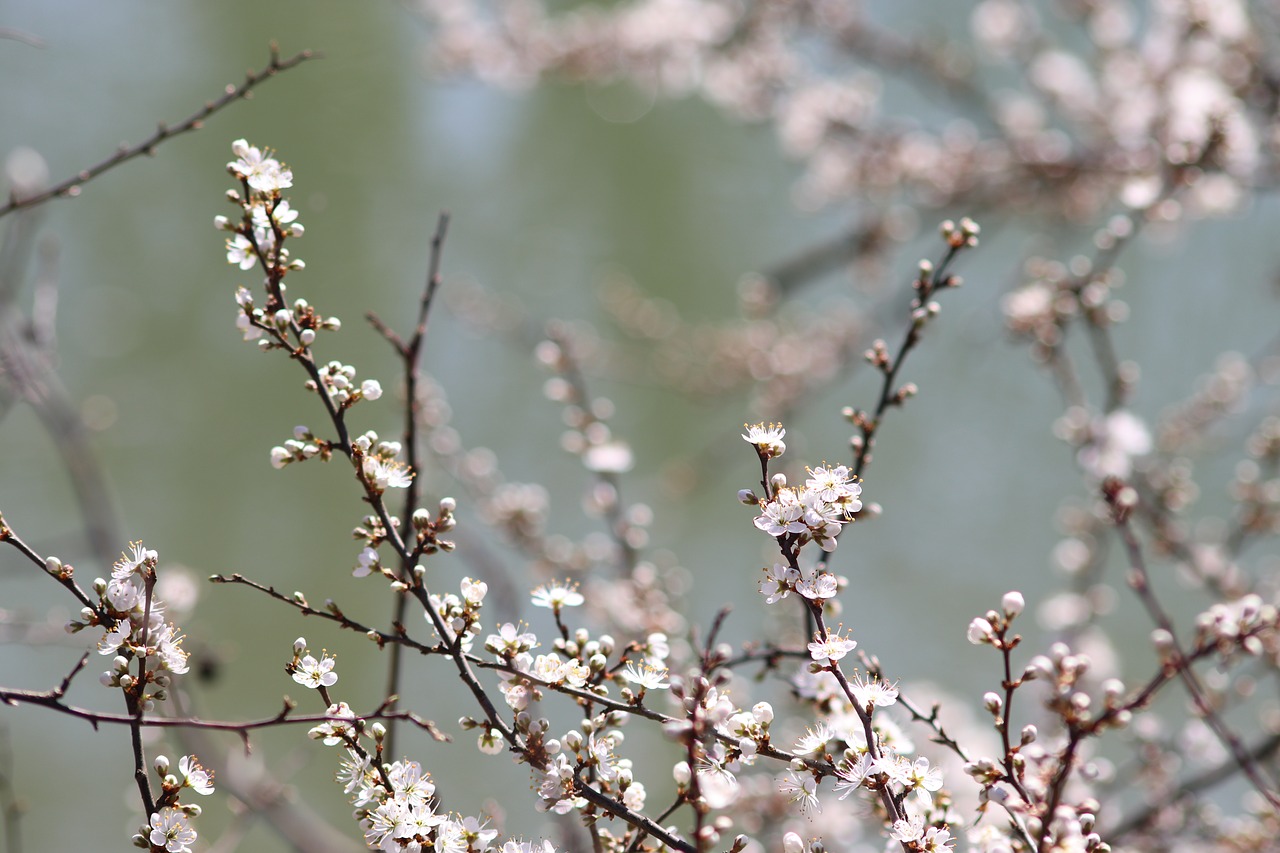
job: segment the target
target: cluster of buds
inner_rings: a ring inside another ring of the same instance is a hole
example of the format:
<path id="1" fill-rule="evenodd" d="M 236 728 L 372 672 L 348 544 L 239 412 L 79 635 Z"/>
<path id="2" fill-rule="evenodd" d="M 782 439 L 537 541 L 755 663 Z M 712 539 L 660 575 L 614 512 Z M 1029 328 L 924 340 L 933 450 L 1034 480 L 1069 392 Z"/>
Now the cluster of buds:
<path id="1" fill-rule="evenodd" d="M 432 605 L 452 633 L 452 637 L 443 639 L 456 642 L 463 651 L 470 651 L 473 639 L 481 628 L 480 615 L 484 599 L 488 591 L 488 585 L 482 581 L 478 581 L 465 576 L 460 583 L 460 594 L 447 593 L 443 595 L 431 594 L 430 598 Z"/>
<path id="2" fill-rule="evenodd" d="M 444 538 L 443 535 L 453 530 L 458 522 L 454 514 L 457 506 L 456 500 L 451 497 L 445 497 L 440 500 L 437 515 L 433 518 L 426 508 L 419 508 L 414 511 L 411 520 L 416 541 L 416 548 L 419 553 L 430 555 L 439 551 L 452 552 L 456 546 L 453 540 Z"/>
<path id="3" fill-rule="evenodd" d="M 375 549 L 388 538 L 389 532 L 380 517 L 375 514 L 370 514 L 363 517 L 360 525 L 353 528 L 352 535 L 356 540 L 364 542 L 367 548 Z M 394 516 L 390 516 L 393 529 L 399 529 L 399 519 Z"/>
<path id="4" fill-rule="evenodd" d="M 374 379 L 363 380 L 358 387 L 355 383 L 356 369 L 352 366 L 336 361 L 332 361 L 322 367 L 318 368 L 319 382 L 330 399 L 341 409 L 346 409 L 363 399 L 372 401 L 378 399 L 383 395 L 380 383 Z M 317 391 L 317 381 L 308 379 L 306 386 L 308 390 Z"/>
<path id="5" fill-rule="evenodd" d="M 1065 643 L 1055 643 L 1050 647 L 1048 655 L 1038 655 L 1032 658 L 1015 688 L 1025 681 L 1036 680 L 1047 683 L 1049 692 L 1043 703 L 1070 729 L 1094 729 L 1095 724 L 1116 727 L 1126 726 L 1132 718 L 1132 712 L 1122 704 L 1126 688 L 1119 679 L 1108 679 L 1101 685 L 1104 696 L 1103 709 L 1096 708 L 1095 698 L 1085 689 L 1084 683 L 1092 665 L 1091 659 L 1083 653 L 1073 653 Z"/>
<path id="6" fill-rule="evenodd" d="M 1280 613 L 1275 605 L 1264 602 L 1259 595 L 1251 593 L 1231 602 L 1217 602 L 1196 619 L 1197 645 L 1216 644 L 1223 655 L 1231 655 L 1242 649 L 1247 655 L 1260 656 L 1269 652 L 1274 656 L 1280 646 Z"/>
<path id="7" fill-rule="evenodd" d="M 299 462 L 318 456 L 325 462 L 331 458 L 333 449 L 330 442 L 317 438 L 305 424 L 294 427 L 294 437 L 280 446 L 273 447 L 270 453 L 272 468 L 280 469 L 293 462 Z"/>
<path id="8" fill-rule="evenodd" d="M 1002 596 L 1001 611 L 989 610 L 983 617 L 974 617 L 967 630 L 968 642 L 978 645 L 989 644 L 1002 651 L 1014 649 L 1021 640 L 1021 636 L 1015 635 L 1010 636 L 1013 621 L 1020 615 L 1025 606 L 1025 600 L 1020 592 L 1011 591 Z"/>
<path id="9" fill-rule="evenodd" d="M 978 236 L 981 230 L 979 225 L 968 217 L 963 217 L 958 224 L 949 219 L 941 223 L 940 228 L 941 235 L 952 249 L 973 248 L 978 245 Z"/>

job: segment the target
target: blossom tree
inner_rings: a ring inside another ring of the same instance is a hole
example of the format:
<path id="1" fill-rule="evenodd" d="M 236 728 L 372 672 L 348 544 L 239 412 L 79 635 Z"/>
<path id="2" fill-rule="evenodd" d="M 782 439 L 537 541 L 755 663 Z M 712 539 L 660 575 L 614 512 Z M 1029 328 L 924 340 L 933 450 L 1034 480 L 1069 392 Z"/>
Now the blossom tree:
<path id="1" fill-rule="evenodd" d="M 1121 356 L 1120 256 L 1144 228 L 1222 214 L 1261 190 L 1271 178 L 1277 92 L 1261 12 L 1235 3 L 1159 2 L 1142 17 L 1122 2 L 1059 3 L 1066 24 L 1044 25 L 1033 3 L 982 0 L 970 18 L 977 47 L 1019 82 L 1014 93 L 992 91 L 972 55 L 949 42 L 917 42 L 876 24 L 854 3 L 646 0 L 556 13 L 537 4 L 426 0 L 440 63 L 509 85 L 561 74 L 594 81 L 624 78 L 659 95 L 697 93 L 744 120 L 770 122 L 805 169 L 798 195 L 809 205 L 868 198 L 851 254 L 864 261 L 886 254 L 903 219 L 961 206 L 984 216 L 1091 224 L 1092 256 L 1025 261 L 1000 306 L 1010 335 L 1045 372 L 1064 402 L 1054 430 L 1070 447 L 1088 496 L 1056 552 L 1072 587 L 1041 611 L 1057 616 L 1057 639 L 1035 651 L 1025 649 L 1026 595 L 1015 589 L 969 620 L 966 639 L 991 655 L 978 724 L 956 726 L 875 653 L 892 640 L 863 632 L 858 578 L 845 567 L 861 530 L 889 511 L 876 502 L 875 446 L 921 392 L 907 366 L 963 283 L 954 270 L 985 247 L 974 219 L 942 217 L 932 257 L 915 263 L 894 334 L 854 346 L 849 326 L 814 316 L 788 332 L 729 323 L 701 350 L 702 329 L 662 345 L 681 349 L 682 364 L 753 350 L 784 366 L 804 344 L 828 354 L 833 372 L 856 361 L 877 376 L 877 393 L 829 414 L 847 425 L 848 441 L 792 468 L 788 420 L 832 374 L 741 371 L 717 390 L 751 386 L 760 421 L 724 425 L 722 442 L 739 452 L 741 524 L 704 536 L 753 539 L 770 555 L 742 577 L 778 620 L 745 645 L 720 640 L 729 612 L 691 628 L 675 587 L 646 556 L 648 509 L 625 501 L 620 485 L 637 461 L 609 422 L 613 407 L 591 393 L 589 359 L 609 347 L 554 322 L 534 353 L 571 430 L 562 443 L 594 481 L 589 504 L 608 532 L 597 547 L 549 537 L 539 511 L 550 487 L 514 485 L 474 466 L 422 355 L 438 293 L 449 288 L 444 252 L 451 219 L 441 214 L 409 327 L 370 314 L 370 327 L 397 359 L 400 375 L 384 383 L 331 356 L 333 340 L 354 330 L 307 295 L 314 271 L 295 252 L 308 233 L 290 193 L 311 180 L 257 140 L 230 141 L 228 212 L 213 219 L 224 240 L 235 331 L 265 357 L 290 363 L 322 416 L 260 451 L 264 477 L 324 463 L 363 502 L 317 585 L 349 573 L 387 598 L 393 616 L 375 624 L 337 601 L 278 591 L 264 569 L 211 576 L 220 594 L 246 593 L 283 631 L 275 655 L 310 707 L 287 700 L 267 719 L 206 720 L 185 712 L 183 677 L 193 665 L 157 552 L 136 541 L 88 584 L 70 563 L 22 538 L 23 507 L 4 507 L 0 540 L 21 570 L 46 575 L 77 607 L 66 628 L 89 639 L 85 653 L 46 690 L 0 688 L 0 699 L 127 734 L 133 765 L 112 770 L 136 789 L 136 848 L 181 853 L 201 848 L 199 795 L 215 795 L 213 761 L 185 752 L 175 766 L 150 746 L 148 731 L 233 732 L 247 750 L 256 730 L 302 725 L 317 749 L 332 748 L 335 781 L 353 808 L 324 821 L 384 853 L 552 853 L 556 850 L 649 851 L 1104 851 L 1272 849 L 1280 829 L 1276 719 L 1266 696 L 1280 666 L 1276 560 L 1245 553 L 1280 531 L 1280 421 L 1271 410 L 1253 425 L 1230 488 L 1234 511 L 1225 529 L 1192 525 L 1194 446 L 1247 392 L 1276 384 L 1275 356 L 1230 360 L 1153 430 L 1127 406 L 1139 371 Z M 492 763 L 496 773 L 522 775 L 545 824 L 521 828 L 457 804 L 453 764 L 408 755 L 402 734 L 409 726 Z M 489 592 L 501 579 L 457 572 L 459 511 L 468 502 L 525 561 L 529 605 L 549 611 L 549 631 L 504 617 Z M 273 55 L 267 68 L 190 118 L 43 192 L 13 193 L 1 216 L 46 203 L 163 142 L 309 57 Z M 908 73 L 947 94 L 967 126 L 908 130 L 881 115 L 879 77 L 867 69 Z M 313 649 L 299 632 L 304 617 L 382 652 L 389 688 L 379 696 L 353 695 L 335 649 Z M 1150 663 L 1126 683 L 1105 664 L 1114 646 L 1098 619 L 1117 598 L 1122 585 L 1132 619 L 1148 623 Z M 441 724 L 399 697 L 408 678 L 430 679 L 468 702 L 461 720 Z M 68 702 L 67 690 L 95 655 L 110 660 L 99 679 L 124 710 L 104 712 Z M 752 282 L 745 301 L 767 312 L 814 273 L 792 267 Z M 1210 599 L 1189 622 L 1169 606 L 1161 569 L 1171 565 Z M 22 341 L 6 348 L 4 381 L 22 391 L 32 347 Z M 654 305 L 642 292 L 613 293 L 620 326 Z M 434 466 L 454 474 L 462 497 L 427 492 L 422 474 Z M 392 410 L 403 427 L 390 438 L 365 427 L 373 412 Z M 694 394 L 705 388 L 693 369 L 657 375 Z M 1068 50 L 1067 25 L 1083 32 L 1086 57 Z M 1155 708 L 1168 697 L 1181 708 L 1167 724 Z"/>

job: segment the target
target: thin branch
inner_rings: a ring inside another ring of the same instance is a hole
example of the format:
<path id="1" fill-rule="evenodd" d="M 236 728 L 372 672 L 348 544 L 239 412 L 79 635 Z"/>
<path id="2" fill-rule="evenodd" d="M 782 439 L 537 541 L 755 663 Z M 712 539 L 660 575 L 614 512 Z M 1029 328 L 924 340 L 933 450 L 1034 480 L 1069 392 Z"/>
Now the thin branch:
<path id="1" fill-rule="evenodd" d="M 1210 789 L 1234 777 L 1240 769 L 1238 761 L 1233 757 L 1213 768 L 1181 782 L 1175 791 L 1161 797 L 1159 802 L 1149 805 L 1125 819 L 1103 836 L 1112 841 L 1118 841 L 1132 833 L 1145 829 L 1160 816 L 1163 811 L 1174 806 L 1188 797 Z M 1275 756 L 1280 750 L 1280 733 L 1274 733 L 1247 751 L 1253 761 L 1260 762 Z"/>
<path id="2" fill-rule="evenodd" d="M 442 252 L 449 222 L 449 214 L 443 211 L 438 218 L 436 230 L 431 240 L 427 274 L 414 333 L 407 344 L 370 312 L 368 319 L 396 350 L 402 360 L 406 399 L 405 410 L 404 439 L 407 463 L 413 472 L 420 472 L 423 467 L 419 428 L 421 409 L 418 387 L 421 376 L 420 356 L 431 306 L 441 280 L 440 275 Z M 399 644 L 392 646 L 388 663 L 386 696 L 398 696 L 403 675 L 403 654 Z M 412 529 L 412 518 L 419 502 L 419 478 L 415 475 L 408 484 L 401 519 L 403 530 Z M 404 596 L 397 596 L 393 605 L 391 625 L 403 625 L 407 613 L 408 599 Z M 400 577 L 407 581 L 417 556 L 416 552 L 408 558 L 402 559 Z M 390 725 L 384 741 L 387 752 L 394 754 L 396 726 Z"/>
<path id="3" fill-rule="evenodd" d="M 883 380 L 879 397 L 874 413 L 868 418 L 863 417 L 861 443 L 856 452 L 853 469 L 854 476 L 861 476 L 865 467 L 870 461 L 877 431 L 881 425 L 884 414 L 891 405 L 900 404 L 895 383 L 908 354 L 919 343 L 924 322 L 915 315 L 916 311 L 924 309 L 931 297 L 939 290 L 952 286 L 956 280 L 947 273 L 947 269 L 964 246 L 951 245 L 934 270 L 916 280 L 917 295 L 912 300 L 913 316 L 896 355 L 882 366 Z"/>
<path id="4" fill-rule="evenodd" d="M 73 566 L 61 563 L 55 571 L 51 571 L 46 559 L 42 557 L 20 538 L 5 521 L 0 513 L 0 542 L 7 542 L 19 551 L 38 567 L 70 592 L 84 606 L 98 612 L 99 606 L 75 583 Z"/>
<path id="5" fill-rule="evenodd" d="M 593 412 L 592 401 L 581 366 L 573 351 L 571 337 L 567 325 L 556 321 L 547 328 L 547 339 L 554 343 L 558 349 L 559 355 L 553 367 L 572 389 L 572 397 L 564 402 L 568 405 L 575 405 L 580 409 L 582 421 L 575 428 L 584 433 L 591 424 L 605 425 Z M 612 498 L 602 509 L 602 516 L 608 523 L 608 532 L 618 550 L 621 570 L 625 573 L 633 572 L 639 560 L 639 553 L 627 536 L 631 527 L 626 514 L 618 475 L 615 471 L 597 469 L 591 466 L 586 466 L 593 472 L 598 483 L 612 490 Z"/>
<path id="6" fill-rule="evenodd" d="M 669 847 L 684 853 L 697 853 L 697 849 L 692 844 L 675 836 L 651 819 L 628 808 L 622 803 L 607 796 L 591 787 L 582 780 L 580 774 L 581 768 L 574 770 L 575 793 L 640 830 L 660 840 Z"/>
<path id="7" fill-rule="evenodd" d="M 36 206 L 58 197 L 76 197 L 82 185 L 116 166 L 143 155 L 153 155 L 157 146 L 171 138 L 200 128 L 207 118 L 233 102 L 244 98 L 265 81 L 306 61 L 316 58 L 321 54 L 305 50 L 287 59 L 280 58 L 277 46 L 273 43 L 270 48 L 270 60 L 261 70 L 249 72 L 239 85 L 228 84 L 222 96 L 209 102 L 184 120 L 173 126 L 162 123 L 150 137 L 131 147 L 123 147 L 113 155 L 42 192 L 27 196 L 11 193 L 8 203 L 0 207 L 0 217 L 19 210 Z"/>
<path id="8" fill-rule="evenodd" d="M 26 704 L 41 707 L 86 721 L 96 729 L 100 725 L 137 725 L 142 728 L 180 728 L 231 732 L 240 736 L 249 753 L 249 732 L 281 725 L 318 724 L 330 721 L 351 721 L 347 717 L 324 714 L 292 714 L 296 704 L 286 697 L 280 711 L 273 716 L 245 721 L 205 720 L 192 717 L 153 717 L 96 711 L 63 702 L 59 688 L 46 691 L 36 691 L 0 688 L 0 703 L 8 705 Z M 372 712 L 353 715 L 358 720 L 406 720 L 427 732 L 437 741 L 450 740 L 432 721 L 410 711 L 390 709 L 385 701 Z"/>
<path id="9" fill-rule="evenodd" d="M 1175 627 L 1152 590 L 1141 546 L 1129 523 L 1129 515 L 1116 496 L 1117 492 L 1123 492 L 1126 487 L 1109 488 L 1104 484 L 1104 490 L 1113 509 L 1116 529 L 1126 549 L 1130 565 L 1129 585 L 1135 592 L 1155 623 L 1165 633 L 1173 658 L 1166 664 L 1174 668 L 1186 687 L 1199 715 L 1233 756 L 1241 770 L 1274 811 L 1280 814 L 1280 798 L 1249 752 L 1212 707 L 1191 667 L 1190 662 L 1178 641 Z"/>

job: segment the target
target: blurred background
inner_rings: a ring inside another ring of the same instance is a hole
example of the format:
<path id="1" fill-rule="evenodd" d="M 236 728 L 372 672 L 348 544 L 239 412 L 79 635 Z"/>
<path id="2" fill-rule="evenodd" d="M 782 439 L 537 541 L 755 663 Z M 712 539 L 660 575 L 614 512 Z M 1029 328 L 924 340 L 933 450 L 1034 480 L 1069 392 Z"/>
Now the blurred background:
<path id="1" fill-rule="evenodd" d="M 235 212 L 225 200 L 232 139 L 273 147 L 295 173 L 291 199 L 308 231 L 291 248 L 308 269 L 289 278 L 290 292 L 345 323 L 318 351 L 382 381 L 388 396 L 357 408 L 352 423 L 396 437 L 396 361 L 362 317 L 370 309 L 400 331 L 410 329 L 439 212 L 451 212 L 441 302 L 432 315 L 424 365 L 448 392 L 455 426 L 467 447 L 491 447 L 507 480 L 543 483 L 550 496 L 548 530 L 578 539 L 604 527 L 580 509 L 593 477 L 560 446 L 561 408 L 541 393 L 547 376 L 531 355 L 548 319 L 571 320 L 586 339 L 620 340 L 599 295 L 635 286 L 705 333 L 741 315 L 740 297 L 752 279 L 848 232 L 860 219 L 858 198 L 802 213 L 794 202 L 799 170 L 767 127 L 736 122 L 698 98 L 657 99 L 621 86 L 552 82 L 511 91 L 432 72 L 431 38 L 420 14 L 402 3 L 172 3 L 0 2 L 0 26 L 39 40 L 0 39 L 0 156 L 35 150 L 55 182 L 182 117 L 267 60 L 272 38 L 286 57 L 306 47 L 325 55 L 269 81 L 189 134 L 88 184 L 79 198 L 53 200 L 31 218 L 15 303 L 29 307 L 37 278 L 57 276 L 57 369 L 108 479 L 124 537 L 158 550 L 163 570 L 243 574 L 381 624 L 391 612 L 382 584 L 351 578 L 361 506 L 343 464 L 269 468 L 269 451 L 301 423 L 320 429 L 322 412 L 293 364 L 243 343 L 234 327 L 236 285 L 257 286 L 259 274 L 230 267 L 212 217 Z M 1005 332 L 999 305 L 1028 255 L 1088 252 L 1092 227 L 1016 217 L 982 219 L 982 246 L 959 261 L 965 287 L 942 295 L 943 313 L 901 375 L 922 393 L 888 421 L 864 487 L 885 513 L 848 531 L 837 558 L 851 581 L 843 622 L 895 677 L 932 684 L 971 703 L 998 682 L 995 657 L 963 642 L 965 625 L 1016 587 L 1033 608 L 1062 583 L 1051 567 L 1063 500 L 1088 498 L 1068 448 L 1051 434 L 1062 406 L 1051 384 Z M 647 552 L 687 570 L 689 623 L 704 625 L 725 602 L 734 605 L 723 639 L 745 641 L 769 623 L 755 585 L 769 552 L 734 493 L 759 479 L 741 423 L 785 416 L 791 465 L 847 461 L 849 431 L 841 406 L 873 406 L 879 378 L 858 365 L 837 371 L 794 412 L 754 411 L 748 392 L 683 393 L 626 364 L 626 348 L 584 367 L 591 391 L 614 401 L 613 431 L 633 448 L 636 467 L 621 480 L 624 498 L 653 508 Z M 1230 217 L 1143 236 L 1122 260 L 1131 319 L 1116 332 L 1122 355 L 1145 366 L 1131 409 L 1149 420 L 1186 395 L 1224 349 L 1256 350 L 1275 334 L 1276 199 L 1263 196 Z M 199 715 L 233 720 L 273 715 L 284 693 L 323 710 L 282 672 L 295 636 L 339 653 L 337 694 L 361 710 L 383 695 L 383 658 L 369 643 L 304 619 L 244 589 L 199 583 L 199 609 L 181 623 L 201 678 L 187 677 Z M 123 849 L 137 821 L 126 733 L 22 707 L 3 710 L 4 766 L 29 808 L 21 827 L 30 850 Z M 63 460 L 36 414 L 17 403 L 0 420 L 0 512 L 34 549 L 76 564 L 82 583 L 109 570 L 91 556 Z M 863 311 L 858 351 L 881 335 L 897 346 L 917 260 L 942 254 L 936 221 L 981 212 L 946 208 L 901 218 L 876 275 L 840 263 L 792 292 L 800 311 Z M 450 745 L 406 733 L 400 747 L 442 778 L 465 772 L 471 787 L 445 791 L 445 807 L 471 813 L 489 800 L 507 801 L 509 830 L 542 833 L 522 768 L 478 754 L 454 721 L 464 711 L 426 668 L 407 679 L 404 702 L 457 737 Z M 0 550 L 0 607 L 14 627 L 0 653 L 0 684 L 33 689 L 54 687 L 90 639 L 60 634 L 72 602 L 12 550 Z M 283 784 L 357 843 L 347 804 L 330 780 L 336 761 L 294 726 L 254 736 L 255 750 Z M 525 586 L 521 560 L 478 524 L 458 485 L 440 470 L 423 471 L 427 504 L 453 493 L 461 503 L 457 553 L 432 564 L 444 589 L 466 572 Z M 256 851 L 287 850 L 264 822 L 235 820 L 215 795 L 206 806 L 201 841 Z M 89 708 L 120 710 L 95 679 L 103 661 L 95 655 L 68 698 Z M 1205 475 L 1204 507 L 1221 513 L 1229 463 Z M 213 739 L 200 757 L 220 774 L 234 739 Z M 1145 643 L 1146 626 L 1119 626 L 1121 642 Z M 191 750 L 166 740 L 172 758 Z"/>

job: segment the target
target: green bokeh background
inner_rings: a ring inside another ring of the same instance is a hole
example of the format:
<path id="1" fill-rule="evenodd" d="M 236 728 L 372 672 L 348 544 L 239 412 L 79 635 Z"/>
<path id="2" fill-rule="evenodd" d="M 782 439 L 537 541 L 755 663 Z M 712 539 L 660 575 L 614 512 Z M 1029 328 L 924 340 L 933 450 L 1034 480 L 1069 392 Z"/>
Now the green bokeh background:
<path id="1" fill-rule="evenodd" d="M 0 25 L 41 37 L 43 48 L 0 39 L 0 155 L 24 145 L 39 150 L 56 180 L 188 113 L 249 67 L 262 67 L 272 37 L 285 55 L 309 47 L 326 56 L 278 78 L 188 135 L 43 208 L 40 235 L 58 250 L 60 373 L 71 394 L 104 421 L 93 442 L 114 485 L 126 534 L 198 574 L 238 571 L 379 622 L 390 609 L 379 584 L 349 577 L 356 551 L 348 535 L 362 508 L 341 465 L 269 469 L 267 452 L 299 423 L 322 423 L 294 365 L 241 343 L 233 325 L 235 287 L 258 278 L 229 267 L 212 217 L 225 212 L 231 139 L 275 147 L 296 173 L 292 199 L 308 232 L 293 248 L 308 264 L 290 289 L 346 324 L 321 350 L 394 388 L 394 360 L 360 316 L 370 308 L 401 330 L 410 326 L 438 211 L 452 212 L 444 281 L 474 280 L 524 307 L 528 334 L 482 335 L 442 308 L 433 316 L 425 364 L 446 386 L 465 443 L 495 448 L 508 479 L 545 482 L 553 497 L 551 529 L 577 536 L 596 528 L 578 509 L 589 478 L 558 446 L 561 413 L 539 393 L 545 377 L 530 357 L 537 327 L 552 316 L 594 322 L 609 334 L 592 290 L 619 270 L 701 323 L 732 315 L 739 277 L 837 234 L 854 220 L 853 207 L 802 216 L 789 202 L 798 169 L 781 156 L 768 128 L 736 125 L 699 101 L 660 102 L 632 123 L 606 121 L 582 87 L 548 86 L 516 94 L 426 75 L 427 32 L 400 3 L 0 2 Z M 845 624 L 899 676 L 932 681 L 972 702 L 998 680 L 994 660 L 961 640 L 966 622 L 1017 587 L 1034 603 L 1057 582 L 1049 570 L 1056 508 L 1064 495 L 1083 494 L 1067 450 L 1049 434 L 1058 407 L 1053 389 L 1001 332 L 998 300 L 1031 250 L 1087 251 L 1086 232 L 987 221 L 983 248 L 961 264 L 967 287 L 947 297 L 943 317 L 905 372 L 923 391 L 883 437 L 866 488 L 886 514 L 841 542 L 852 584 Z M 745 640 L 763 622 L 754 586 L 766 550 L 733 493 L 754 481 L 754 461 L 738 437 L 745 399 L 689 400 L 669 391 L 592 377 L 593 389 L 618 403 L 615 432 L 633 444 L 638 462 L 625 493 L 654 507 L 653 546 L 673 551 L 695 578 L 689 617 L 704 624 L 724 601 L 737 603 L 725 637 Z M 1268 199 L 1240 216 L 1161 240 L 1142 240 L 1125 259 L 1134 321 L 1120 330 L 1121 351 L 1147 368 L 1134 408 L 1150 418 L 1185 393 L 1222 348 L 1254 349 L 1274 332 L 1275 205 Z M 31 810 L 22 823 L 30 850 L 124 849 L 135 822 L 127 733 L 17 707 L 0 715 L 13 751 L 8 766 Z M 238 719 L 271 715 L 285 692 L 308 701 L 281 671 L 295 636 L 340 652 L 340 695 L 375 701 L 383 682 L 378 651 L 237 588 L 204 587 L 199 613 L 184 624 L 193 653 L 208 650 L 223 662 L 216 683 L 198 693 L 202 715 Z M 76 562 L 84 580 L 106 571 L 89 559 L 64 470 L 33 414 L 19 405 L 0 422 L 0 511 L 36 550 Z M 476 754 L 466 733 L 452 746 L 404 741 L 439 779 L 466 778 L 446 793 L 445 806 L 470 812 L 495 797 L 515 831 L 540 832 L 523 769 Z M 327 755 L 295 728 L 255 736 L 257 754 L 359 847 Z M 860 370 L 822 396 L 791 428 L 798 461 L 840 460 L 846 448 L 839 407 L 872 404 L 876 378 Z M 10 550 L 0 551 L 0 608 L 34 618 L 65 622 L 68 599 Z M 78 656 L 80 637 L 0 650 L 0 684 L 50 688 Z M 455 735 L 463 705 L 437 667 L 408 679 L 405 701 Z M 466 570 L 468 539 L 496 554 L 515 578 L 521 563 L 463 524 L 459 554 L 437 564 L 446 589 Z M 675 447 L 696 476 L 697 492 L 678 499 L 656 473 Z M 918 257 L 937 254 L 930 220 L 894 264 L 904 290 Z M 70 699 L 102 710 L 118 710 L 94 679 L 103 662 L 95 656 Z M 357 423 L 393 436 L 397 425 L 391 393 L 380 406 L 362 406 Z M 881 297 L 885 337 L 898 341 L 905 300 Z M 210 842 L 229 822 L 215 796 L 199 826 Z M 269 828 L 253 825 L 241 850 L 282 850 Z M 815 304 L 849 290 L 847 277 L 831 276 L 807 297 Z M 424 473 L 430 499 L 457 489 L 437 471 Z M 1144 643 L 1146 628 L 1138 621 L 1120 628 L 1121 643 Z M 665 765 L 640 774 L 656 791 L 668 774 Z"/>

